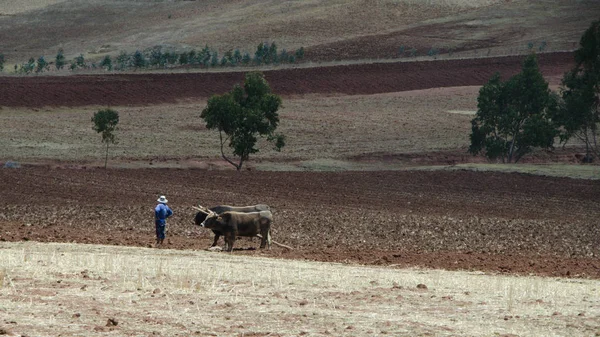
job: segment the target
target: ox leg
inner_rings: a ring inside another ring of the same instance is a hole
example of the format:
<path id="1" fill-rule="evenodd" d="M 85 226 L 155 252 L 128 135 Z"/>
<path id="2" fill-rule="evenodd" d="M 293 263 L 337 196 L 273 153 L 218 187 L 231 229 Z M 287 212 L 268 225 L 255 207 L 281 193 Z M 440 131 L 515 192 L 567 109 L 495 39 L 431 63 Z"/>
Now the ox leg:
<path id="1" fill-rule="evenodd" d="M 266 228 L 267 229 L 263 228 L 262 230 L 261 228 L 261 243 L 260 248 L 263 249 L 266 247 L 270 250 L 271 248 L 271 242 L 270 229 Z"/>
<path id="2" fill-rule="evenodd" d="M 236 237 L 235 233 L 231 232 L 230 233 L 226 233 L 224 234 L 225 244 L 225 251 L 231 252 L 233 251 L 233 247 Z"/>
<path id="3" fill-rule="evenodd" d="M 216 246 L 221 235 L 221 233 L 216 231 L 213 231 L 214 235 L 214 240 L 212 245 L 211 246 L 211 247 L 215 247 Z"/>

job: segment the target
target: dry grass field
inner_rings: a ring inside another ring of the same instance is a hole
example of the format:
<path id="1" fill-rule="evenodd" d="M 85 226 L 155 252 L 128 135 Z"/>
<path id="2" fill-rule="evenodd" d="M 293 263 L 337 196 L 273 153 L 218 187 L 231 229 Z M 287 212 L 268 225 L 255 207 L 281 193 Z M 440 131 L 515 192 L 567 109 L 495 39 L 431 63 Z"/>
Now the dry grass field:
<path id="1" fill-rule="evenodd" d="M 255 160 L 260 161 L 309 161 L 321 159 L 344 160 L 367 153 L 426 152 L 445 150 L 464 151 L 472 116 L 452 113 L 451 110 L 475 110 L 476 87 L 435 89 L 425 93 L 421 91 L 387 94 L 332 97 L 311 96 L 286 99 L 280 113 L 282 117 L 280 129 L 287 137 L 288 146 L 280 154 L 264 145 Z M 206 130 L 199 115 L 207 102 L 199 102 L 141 107 L 112 107 L 120 113 L 119 143 L 110 148 L 112 166 L 121 166 L 130 162 L 138 162 L 138 166 L 145 166 L 152 161 L 169 160 L 169 165 L 183 167 L 204 161 L 221 161 L 217 132 Z M 7 140 L 0 150 L 0 157 L 22 162 L 62 160 L 68 162 L 96 164 L 105 157 L 100 137 L 92 130 L 90 120 L 97 107 L 76 108 L 6 109 L 0 110 L 0 122 L 7 127 L 0 129 L 0 139 Z"/>
<path id="2" fill-rule="evenodd" d="M 535 152 L 518 165 L 500 165 L 467 154 L 469 132 L 480 86 L 497 70 L 505 78 L 518 72 L 523 55 L 533 50 L 539 53 L 540 69 L 554 91 L 573 62 L 572 54 L 583 31 L 600 16 L 600 2 L 593 0 L 424 0 L 275 1 L 65 0 L 0 1 L 1 53 L 7 58 L 0 80 L 0 179 L 3 183 L 0 201 L 0 335 L 23 336 L 585 336 L 600 335 L 600 165 L 581 165 L 579 145 Z M 283 97 L 280 131 L 287 136 L 287 145 L 279 154 L 263 144 L 240 173 L 221 160 L 216 132 L 206 130 L 199 116 L 210 95 L 227 91 L 249 70 L 262 70 L 275 92 Z M 262 41 L 275 41 L 281 49 L 306 48 L 305 59 L 296 65 L 214 69 L 188 67 L 122 72 L 52 70 L 38 75 L 13 74 L 13 66 L 44 54 L 50 61 L 61 47 L 69 60 L 82 53 L 88 61 L 159 45 L 177 51 L 201 49 L 206 43 L 221 53 L 236 48 L 252 53 Z M 268 203 L 274 212 L 273 239 L 294 248 L 259 250 L 254 240 L 238 240 L 233 254 L 207 251 L 213 233 L 193 225 L 194 205 L 249 204 Z M 90 120 L 94 111 L 109 106 L 119 112 L 118 144 L 111 145 L 108 169 L 103 170 L 104 147 Z M 166 194 L 176 215 L 168 221 L 166 247 L 155 250 L 152 208 L 160 194 Z M 399 53 L 400 47 L 417 50 L 415 58 Z M 437 57 L 425 56 L 432 47 L 441 51 Z"/>
<path id="3" fill-rule="evenodd" d="M 161 250 L 90 245 L 19 243 L 1 243 L 0 248 L 0 311 L 2 315 L 2 335 L 53 336 L 61 335 L 110 336 L 383 336 L 592 336 L 600 331 L 600 281 L 508 276 L 475 272 L 389 268 L 282 260 L 197 251 Z"/>

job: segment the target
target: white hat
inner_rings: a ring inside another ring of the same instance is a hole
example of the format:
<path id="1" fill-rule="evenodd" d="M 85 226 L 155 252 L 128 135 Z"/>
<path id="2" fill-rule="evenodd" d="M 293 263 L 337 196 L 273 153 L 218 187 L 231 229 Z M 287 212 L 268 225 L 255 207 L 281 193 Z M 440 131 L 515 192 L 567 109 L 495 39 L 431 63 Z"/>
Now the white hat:
<path id="1" fill-rule="evenodd" d="M 160 203 L 166 203 L 164 204 L 168 203 L 168 201 L 165 196 L 160 196 L 158 200 L 156 200 Z"/>

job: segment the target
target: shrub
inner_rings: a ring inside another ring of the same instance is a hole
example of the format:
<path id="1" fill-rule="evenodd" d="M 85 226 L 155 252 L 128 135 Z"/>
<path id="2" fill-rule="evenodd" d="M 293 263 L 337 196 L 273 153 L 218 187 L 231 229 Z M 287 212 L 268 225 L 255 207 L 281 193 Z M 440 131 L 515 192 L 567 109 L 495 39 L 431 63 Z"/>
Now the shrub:
<path id="1" fill-rule="evenodd" d="M 4 163 L 3 167 L 6 168 L 19 168 L 22 166 L 17 162 L 12 161 L 8 161 Z"/>
<path id="2" fill-rule="evenodd" d="M 529 50 L 533 49 L 534 45 L 534 43 L 532 42 L 528 42 L 527 47 Z"/>
<path id="3" fill-rule="evenodd" d="M 436 48 L 432 47 L 428 52 L 427 55 L 432 57 L 436 57 L 439 53 L 439 50 Z"/>

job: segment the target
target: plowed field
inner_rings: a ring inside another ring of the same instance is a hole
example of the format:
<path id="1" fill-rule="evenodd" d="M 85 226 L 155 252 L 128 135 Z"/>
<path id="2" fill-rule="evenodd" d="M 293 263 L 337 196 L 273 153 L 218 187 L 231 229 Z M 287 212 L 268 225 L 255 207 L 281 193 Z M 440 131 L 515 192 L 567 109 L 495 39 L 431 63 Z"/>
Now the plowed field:
<path id="1" fill-rule="evenodd" d="M 186 73 L 116 73 L 96 75 L 10 77 L 0 77 L 0 106 L 21 107 L 101 105 L 120 106 L 162 104 L 188 99 L 206 98 L 213 94 L 228 92 L 234 84 L 243 82 L 244 72 L 224 72 L 218 73 L 190 72 Z M 523 57 L 512 56 L 508 57 L 454 60 L 361 64 L 324 67 L 287 69 L 266 71 L 265 75 L 274 92 L 280 95 L 326 94 L 372 94 L 445 87 L 483 85 L 496 71 L 506 78 L 520 72 Z M 539 55 L 540 70 L 547 77 L 560 77 L 573 66 L 573 53 L 551 53 Z"/>
<path id="2" fill-rule="evenodd" d="M 255 254 L 275 257 L 397 266 L 422 266 L 439 268 L 493 271 L 509 273 L 592 277 L 600 279 L 600 181 L 595 181 L 467 171 L 405 172 L 245 172 L 167 169 L 84 169 L 26 166 L 18 169 L 0 169 L 0 177 L 5 185 L 0 200 L 0 240 L 13 241 L 26 240 L 148 246 L 153 242 L 153 207 L 158 194 L 166 194 L 176 214 L 170 221 L 167 247 L 179 249 L 206 249 L 212 241 L 211 232 L 194 227 L 192 205 L 243 204 L 267 203 L 273 207 L 275 220 L 273 238 L 296 249 L 289 251 L 277 247 L 268 252 L 255 250 L 259 243 L 239 239 L 236 254 Z M 151 105 L 205 97 L 213 93 L 226 91 L 243 77 L 243 73 L 127 74 L 68 76 L 0 77 L 0 106 L 17 107 L 106 105 Z M 323 94 L 366 94 L 453 86 L 482 85 L 496 70 L 507 76 L 519 72 L 522 57 L 491 59 L 357 65 L 272 71 L 265 73 L 275 92 L 282 95 Z M 571 65 L 572 55 L 568 53 L 541 55 L 540 66 L 547 78 L 559 78 Z"/>
<path id="3" fill-rule="evenodd" d="M 0 170 L 0 177 L 7 185 L 2 199 L 1 240 L 15 241 L 26 240 L 147 246 L 153 243 L 153 208 L 157 194 L 166 194 L 176 215 L 169 220 L 168 247 L 179 249 L 204 249 L 210 246 L 213 233 L 193 225 L 194 210 L 190 206 L 200 203 L 204 205 L 267 203 L 273 206 L 275 220 L 273 235 L 275 240 L 296 248 L 292 251 L 276 247 L 269 251 L 254 250 L 259 244 L 243 239 L 236 242 L 238 254 L 255 254 L 286 258 L 401 266 L 421 266 L 450 269 L 480 270 L 528 274 L 600 277 L 598 220 L 600 191 L 600 181 L 565 179 L 521 175 L 469 172 L 350 172 L 340 173 L 177 170 L 150 169 L 146 170 L 52 169 L 40 167 Z"/>

